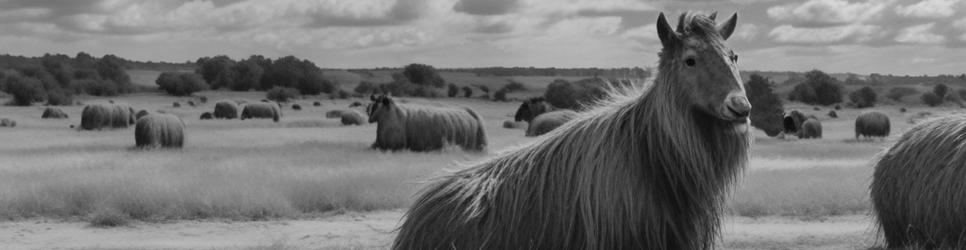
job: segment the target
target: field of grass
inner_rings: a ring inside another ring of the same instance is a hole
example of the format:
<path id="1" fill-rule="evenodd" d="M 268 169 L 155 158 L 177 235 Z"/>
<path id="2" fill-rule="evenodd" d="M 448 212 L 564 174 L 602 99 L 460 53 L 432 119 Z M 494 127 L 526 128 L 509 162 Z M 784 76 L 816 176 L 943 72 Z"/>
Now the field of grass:
<path id="1" fill-rule="evenodd" d="M 473 154 L 455 150 L 427 153 L 373 151 L 368 147 L 374 139 L 375 125 L 344 127 L 335 120 L 323 118 L 327 110 L 346 108 L 353 100 L 329 100 L 318 97 L 296 101 L 304 108 L 297 112 L 285 105 L 283 118 L 278 124 L 267 120 L 198 120 L 200 113 L 213 110 L 213 103 L 220 99 L 260 100 L 263 93 L 207 91 L 196 94 L 209 97 L 209 103 L 193 107 L 172 108 L 171 102 L 188 100 L 152 92 L 112 98 L 140 109 L 168 111 L 182 117 L 187 125 L 187 141 L 184 150 L 134 151 L 133 128 L 108 131 L 76 131 L 67 127 L 79 123 L 82 106 L 65 107 L 69 120 L 40 120 L 43 107 L 0 107 L 0 117 L 14 118 L 19 124 L 14 128 L 0 128 L 0 159 L 0 219 L 58 218 L 89 221 L 100 224 L 131 220 L 150 221 L 210 219 L 251 220 L 316 217 L 347 211 L 367 211 L 405 208 L 425 180 L 448 169 L 458 168 L 459 163 L 473 161 L 528 140 L 520 129 L 503 129 L 500 124 L 512 116 L 518 104 L 469 99 L 416 100 L 472 107 L 484 116 L 491 144 L 489 154 Z M 857 141 L 852 138 L 852 123 L 861 110 L 840 110 L 840 118 L 832 119 L 823 114 L 829 110 L 813 111 L 810 106 L 791 105 L 796 109 L 821 117 L 826 137 L 819 140 L 774 139 L 756 130 L 749 167 L 728 201 L 727 212 L 733 215 L 750 217 L 785 216 L 807 219 L 821 219 L 828 216 L 868 213 L 867 187 L 870 180 L 870 160 L 912 124 L 908 121 L 925 109 L 915 108 L 900 114 L 897 107 L 880 107 L 893 118 L 893 135 L 885 140 Z M 105 99 L 81 98 L 84 103 L 101 102 Z M 957 112 L 951 110 L 929 110 L 937 114 Z M 312 101 L 322 101 L 323 107 L 312 107 Z"/>

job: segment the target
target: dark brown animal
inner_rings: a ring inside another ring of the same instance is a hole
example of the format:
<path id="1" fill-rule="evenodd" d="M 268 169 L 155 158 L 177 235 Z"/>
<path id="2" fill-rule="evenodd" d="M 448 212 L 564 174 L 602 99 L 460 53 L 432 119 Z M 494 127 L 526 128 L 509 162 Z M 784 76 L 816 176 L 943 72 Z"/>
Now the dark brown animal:
<path id="1" fill-rule="evenodd" d="M 42 119 L 68 119 L 68 115 L 65 113 L 60 109 L 59 108 L 47 107 L 44 111 L 42 115 Z"/>

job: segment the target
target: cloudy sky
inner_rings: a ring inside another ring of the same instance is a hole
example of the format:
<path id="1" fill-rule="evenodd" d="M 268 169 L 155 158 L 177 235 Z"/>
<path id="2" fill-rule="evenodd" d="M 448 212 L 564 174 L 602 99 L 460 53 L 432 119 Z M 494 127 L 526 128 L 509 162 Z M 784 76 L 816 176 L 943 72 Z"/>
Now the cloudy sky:
<path id="1" fill-rule="evenodd" d="M 322 67 L 334 68 L 398 66 L 417 61 L 443 67 L 504 66 L 575 67 L 654 67 L 660 44 L 656 37 L 654 25 L 659 11 L 675 16 L 685 10 L 718 11 L 723 15 L 739 12 L 739 27 L 729 43 L 741 56 L 740 67 L 744 69 L 771 70 L 806 70 L 815 68 L 831 72 L 914 74 L 966 73 L 966 0 L 933 0 L 911 1 L 880 0 L 862 1 L 830 0 L 690 0 L 668 1 L 644 0 L 255 0 L 159 1 L 123 0 L 0 0 L 0 53 L 33 56 L 49 52 L 73 55 L 82 50 L 94 55 L 112 54 L 139 60 L 192 61 L 200 56 L 224 54 L 238 59 L 255 53 L 273 57 L 292 55 L 312 60 Z"/>

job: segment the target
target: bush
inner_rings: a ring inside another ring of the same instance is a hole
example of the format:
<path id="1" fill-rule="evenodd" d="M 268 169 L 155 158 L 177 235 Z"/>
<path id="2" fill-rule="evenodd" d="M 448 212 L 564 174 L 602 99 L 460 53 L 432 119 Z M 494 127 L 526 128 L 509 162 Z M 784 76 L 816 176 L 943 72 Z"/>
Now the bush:
<path id="1" fill-rule="evenodd" d="M 342 90 L 340 89 L 337 93 L 337 94 L 340 99 L 348 99 L 350 97 L 350 93 L 344 90 Z"/>
<path id="2" fill-rule="evenodd" d="M 69 106 L 74 104 L 73 95 L 68 91 L 61 89 L 54 89 L 47 92 L 47 105 L 62 106 Z"/>
<path id="3" fill-rule="evenodd" d="M 361 81 L 358 85 L 354 90 L 354 92 L 361 94 L 369 94 L 373 93 L 376 89 L 376 85 L 372 83 L 367 81 Z"/>
<path id="4" fill-rule="evenodd" d="M 526 90 L 525 86 L 521 83 L 513 80 L 512 79 L 508 79 L 509 83 L 506 84 L 503 89 L 505 89 L 510 92 L 521 91 Z"/>
<path id="5" fill-rule="evenodd" d="M 495 92 L 493 96 L 495 101 L 507 102 L 507 92 L 509 92 L 510 91 L 504 88 Z"/>
<path id="6" fill-rule="evenodd" d="M 456 97 L 459 93 L 460 90 L 458 86 L 452 83 L 451 83 L 449 84 L 448 85 L 448 89 L 447 96 L 451 98 L 454 97 Z"/>
<path id="7" fill-rule="evenodd" d="M 948 92 L 949 88 L 944 84 L 939 84 L 935 86 L 934 85 L 933 91 L 937 96 L 941 98 L 945 98 L 945 97 Z"/>
<path id="8" fill-rule="evenodd" d="M 120 90 L 116 84 L 109 80 L 103 80 L 86 79 L 75 81 L 74 86 L 79 92 L 83 92 L 90 95 L 97 96 L 115 96 L 119 94 Z"/>
<path id="9" fill-rule="evenodd" d="M 209 87 L 204 81 L 200 75 L 194 73 L 172 72 L 164 72 L 155 80 L 160 89 L 166 91 L 168 94 L 176 96 L 187 96 L 199 91 L 207 89 Z"/>
<path id="10" fill-rule="evenodd" d="M 829 105 L 842 102 L 842 88 L 836 79 L 818 70 L 813 70 L 806 73 L 806 77 L 805 82 L 798 84 L 789 95 L 789 99 L 795 101 L 800 101 L 807 104 Z"/>
<path id="11" fill-rule="evenodd" d="M 893 87 L 895 88 L 891 88 L 886 94 L 886 97 L 895 101 L 900 102 L 901 102 L 903 97 L 907 96 L 917 94 L 920 92 L 912 88 L 906 87 Z"/>
<path id="12" fill-rule="evenodd" d="M 433 66 L 422 64 L 413 63 L 405 66 L 402 74 L 412 83 L 418 85 L 429 86 L 437 88 L 445 87 L 445 80 L 441 77 Z"/>
<path id="13" fill-rule="evenodd" d="M 490 90 L 488 86 L 484 85 L 475 85 L 485 94 L 489 94 L 490 92 Z"/>
<path id="14" fill-rule="evenodd" d="M 468 86 L 461 87 L 464 92 L 464 97 L 468 98 L 473 96 L 473 90 L 472 88 Z"/>
<path id="15" fill-rule="evenodd" d="M 942 98 L 937 95 L 933 92 L 926 92 L 921 95 L 920 99 L 927 105 L 931 107 L 934 107 L 939 105 L 943 102 Z"/>
<path id="16" fill-rule="evenodd" d="M 954 92 L 949 92 L 945 97 L 944 99 L 945 101 L 957 104 L 960 106 L 963 106 L 962 99 L 960 95 L 958 93 Z"/>
<path id="17" fill-rule="evenodd" d="M 782 101 L 777 94 L 774 93 L 773 86 L 775 84 L 766 78 L 756 74 L 752 74 L 749 81 L 745 85 L 746 93 L 752 108 L 750 116 L 751 121 L 751 125 L 764 131 L 769 136 L 777 136 L 783 129 L 783 123 L 784 109 Z"/>
<path id="18" fill-rule="evenodd" d="M 9 93 L 13 98 L 11 104 L 21 106 L 30 106 L 33 102 L 42 100 L 45 98 L 46 94 L 41 82 L 34 78 L 25 77 L 19 74 L 15 74 L 4 77 L 4 92 Z"/>
<path id="19" fill-rule="evenodd" d="M 108 83 L 111 83 L 118 92 L 126 93 L 134 90 L 129 75 L 128 75 L 124 66 L 124 60 L 113 55 L 106 55 L 95 62 L 94 66 L 98 73 L 101 79 Z"/>
<path id="20" fill-rule="evenodd" d="M 236 91 L 247 91 L 258 87 L 262 77 L 264 76 L 265 70 L 255 62 L 251 60 L 244 60 L 231 67 L 232 74 L 230 75 L 235 79 L 227 83 L 229 89 Z"/>
<path id="21" fill-rule="evenodd" d="M 267 99 L 278 102 L 287 102 L 297 97 L 299 93 L 296 89 L 292 88 L 280 87 L 275 87 L 266 92 L 266 97 Z"/>
<path id="22" fill-rule="evenodd" d="M 857 108 L 865 108 L 874 106 L 876 102 L 877 96 L 874 90 L 870 87 L 866 86 L 850 93 L 849 96 L 850 101 L 855 104 Z"/>
<path id="23" fill-rule="evenodd" d="M 593 103 L 606 95 L 603 86 L 605 83 L 602 79 L 596 78 L 583 79 L 573 83 L 560 79 L 554 80 L 548 87 L 544 94 L 545 99 L 553 106 L 566 109 L 581 110 L 585 108 L 587 104 Z"/>

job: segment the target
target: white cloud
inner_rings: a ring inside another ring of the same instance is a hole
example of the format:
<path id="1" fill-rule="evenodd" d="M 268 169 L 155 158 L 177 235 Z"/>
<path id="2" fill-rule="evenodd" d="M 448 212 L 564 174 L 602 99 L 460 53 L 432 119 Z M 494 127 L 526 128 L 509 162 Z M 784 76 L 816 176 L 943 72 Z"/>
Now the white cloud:
<path id="1" fill-rule="evenodd" d="M 739 25 L 737 29 L 734 33 L 732 37 L 737 38 L 744 40 L 752 40 L 756 37 L 759 32 L 759 26 L 754 24 L 749 23 L 747 24 L 743 24 Z"/>
<path id="2" fill-rule="evenodd" d="M 849 24 L 867 21 L 878 17 L 883 11 L 892 1 L 890 0 L 882 0 L 851 2 L 844 0 L 809 0 L 803 3 L 796 3 L 771 7 L 767 9 L 768 16 L 776 20 L 808 23 L 825 24 Z"/>
<path id="3" fill-rule="evenodd" d="M 854 25 L 846 25 L 822 28 L 802 28 L 789 25 L 783 25 L 776 27 L 767 34 L 776 41 L 787 43 L 831 43 L 847 41 L 863 42 L 873 40 L 882 29 L 874 25 L 852 24 Z"/>
<path id="4" fill-rule="evenodd" d="M 901 30 L 895 38 L 896 42 L 904 43 L 927 44 L 939 44 L 945 41 L 945 37 L 944 36 L 933 33 L 932 30 L 936 23 L 928 23 L 926 24 L 918 25 L 909 27 Z"/>
<path id="5" fill-rule="evenodd" d="M 904 6 L 897 6 L 895 10 L 897 14 L 903 17 L 930 18 L 946 18 L 951 16 L 955 13 L 954 9 L 954 5 L 960 2 L 960 0 L 924 0 L 917 3 Z"/>

